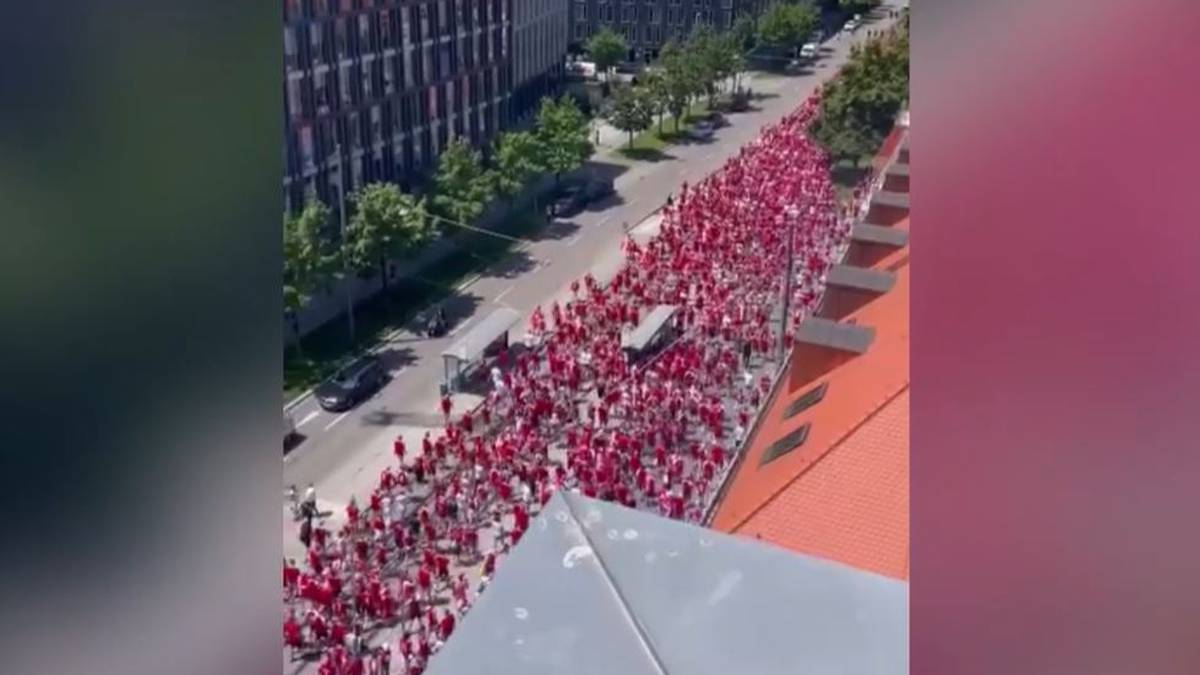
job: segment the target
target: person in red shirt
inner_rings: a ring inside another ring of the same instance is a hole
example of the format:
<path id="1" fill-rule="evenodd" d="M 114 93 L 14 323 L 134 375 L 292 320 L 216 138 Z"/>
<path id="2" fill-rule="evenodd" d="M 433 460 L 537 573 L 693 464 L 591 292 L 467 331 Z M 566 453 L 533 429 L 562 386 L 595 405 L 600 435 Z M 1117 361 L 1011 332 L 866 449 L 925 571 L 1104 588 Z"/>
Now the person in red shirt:
<path id="1" fill-rule="evenodd" d="M 321 613 L 311 609 L 308 616 L 308 624 L 314 639 L 317 644 L 324 644 L 325 641 L 329 634 L 328 628 L 324 618 Z"/>
<path id="2" fill-rule="evenodd" d="M 293 613 L 289 613 L 284 622 L 283 627 L 284 643 L 293 651 L 292 658 L 296 658 L 295 652 L 299 651 L 304 645 L 301 627 Z"/>
<path id="3" fill-rule="evenodd" d="M 403 438 L 398 435 L 393 442 L 393 451 L 399 463 L 403 464 L 406 448 Z"/>
<path id="4" fill-rule="evenodd" d="M 452 407 L 452 403 L 451 399 L 447 394 L 441 397 L 440 405 L 446 422 L 449 423 L 450 416 Z"/>
<path id="5" fill-rule="evenodd" d="M 300 577 L 300 571 L 293 559 L 285 559 L 283 566 L 283 574 L 282 572 L 283 588 L 286 590 L 285 597 L 289 599 L 295 596 Z"/>
<path id="6" fill-rule="evenodd" d="M 418 568 L 417 575 L 417 586 L 423 599 L 428 600 L 432 597 L 432 575 L 428 567 L 424 563 Z"/>
<path id="7" fill-rule="evenodd" d="M 443 641 L 448 640 L 455 627 L 455 619 L 453 613 L 447 609 L 443 614 L 438 625 L 440 637 Z"/>

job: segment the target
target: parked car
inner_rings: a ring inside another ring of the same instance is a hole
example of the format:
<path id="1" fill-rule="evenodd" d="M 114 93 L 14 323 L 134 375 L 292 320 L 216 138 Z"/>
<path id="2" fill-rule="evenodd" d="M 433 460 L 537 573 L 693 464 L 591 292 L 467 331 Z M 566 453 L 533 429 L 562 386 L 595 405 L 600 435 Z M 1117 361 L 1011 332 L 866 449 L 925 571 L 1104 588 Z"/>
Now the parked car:
<path id="1" fill-rule="evenodd" d="M 612 180 L 604 179 L 594 179 L 588 183 L 585 189 L 585 199 L 586 203 L 590 203 L 602 200 L 616 193 L 615 188 Z"/>
<path id="2" fill-rule="evenodd" d="M 730 125 L 727 119 L 720 111 L 711 111 L 707 117 L 707 121 L 716 129 L 725 127 Z"/>
<path id="3" fill-rule="evenodd" d="M 558 195 L 552 203 L 550 209 L 551 216 L 560 218 L 573 216 L 581 210 L 586 202 L 585 185 L 576 183 L 566 185 L 559 191 Z"/>
<path id="4" fill-rule="evenodd" d="M 701 120 L 694 123 L 691 127 L 688 133 L 693 139 L 702 140 L 711 138 L 714 132 L 714 127 L 712 123 L 706 120 Z"/>
<path id="5" fill-rule="evenodd" d="M 316 388 L 314 395 L 320 407 L 328 411 L 341 411 L 350 409 L 359 402 L 366 399 L 383 384 L 386 378 L 383 367 L 378 358 L 372 355 L 367 355 L 344 367 Z"/>
<path id="6" fill-rule="evenodd" d="M 859 26 L 859 22 L 857 18 L 852 18 L 845 23 L 842 29 L 844 33 L 849 34 L 853 33 Z"/>
<path id="7" fill-rule="evenodd" d="M 819 52 L 819 48 L 817 44 L 810 42 L 802 46 L 800 52 L 800 58 L 804 60 L 812 60 L 816 58 Z"/>

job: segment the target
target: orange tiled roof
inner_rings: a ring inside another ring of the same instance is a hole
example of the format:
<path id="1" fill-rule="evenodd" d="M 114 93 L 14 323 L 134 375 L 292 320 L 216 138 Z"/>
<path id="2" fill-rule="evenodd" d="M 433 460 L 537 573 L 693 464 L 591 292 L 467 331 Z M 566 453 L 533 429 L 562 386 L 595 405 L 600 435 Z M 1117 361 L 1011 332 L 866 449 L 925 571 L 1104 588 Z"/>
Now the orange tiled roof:
<path id="1" fill-rule="evenodd" d="M 895 272 L 895 285 L 841 319 L 875 329 L 875 339 L 865 353 L 846 360 L 824 374 L 793 383 L 784 382 L 766 410 L 740 466 L 732 476 L 711 523 L 715 529 L 749 535 L 800 552 L 820 556 L 893 577 L 908 578 L 909 524 L 909 285 L 908 246 L 883 255 L 872 267 Z M 774 441 L 808 423 L 808 436 L 799 447 L 760 467 L 761 456 Z M 828 385 L 823 398 L 813 406 L 786 419 L 788 405 L 823 382 Z M 892 227 L 907 230 L 910 224 L 906 215 Z"/>

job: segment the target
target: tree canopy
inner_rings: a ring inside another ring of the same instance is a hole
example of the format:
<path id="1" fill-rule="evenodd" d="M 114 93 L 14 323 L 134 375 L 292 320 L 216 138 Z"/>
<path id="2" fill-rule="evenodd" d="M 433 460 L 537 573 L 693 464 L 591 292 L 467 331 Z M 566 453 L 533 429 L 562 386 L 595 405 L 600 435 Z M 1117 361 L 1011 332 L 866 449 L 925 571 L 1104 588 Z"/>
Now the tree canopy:
<path id="1" fill-rule="evenodd" d="M 589 122 L 570 97 L 564 95 L 561 99 L 544 98 L 538 111 L 535 136 L 539 143 L 541 151 L 540 164 L 555 175 L 557 180 L 563 174 L 578 168 L 593 153 L 593 147 L 589 139 Z"/>
<path id="2" fill-rule="evenodd" d="M 828 83 L 822 91 L 821 112 L 809 133 L 835 158 L 853 160 L 856 164 L 863 156 L 875 151 L 894 124 L 895 118 L 908 97 L 909 71 L 908 36 L 902 25 L 899 30 L 854 49 L 838 77 Z"/>
<path id="3" fill-rule="evenodd" d="M 766 43 L 780 50 L 791 50 L 806 42 L 818 25 L 819 19 L 817 12 L 809 3 L 777 3 L 768 8 L 759 21 L 760 39 Z"/>
<path id="4" fill-rule="evenodd" d="M 311 195 L 300 214 L 285 214 L 283 224 L 283 285 L 284 307 L 297 329 L 297 346 L 299 342 L 298 326 L 295 322 L 298 314 L 317 291 L 328 287 L 336 275 L 338 264 L 338 251 L 326 229 L 330 218 L 330 209 Z"/>
<path id="5" fill-rule="evenodd" d="M 494 169 L 492 173 L 494 189 L 498 194 L 511 198 L 521 192 L 534 176 L 545 169 L 541 164 L 541 155 L 536 138 L 532 132 L 521 131 L 503 133 L 498 138 L 493 155 Z"/>
<path id="6" fill-rule="evenodd" d="M 587 43 L 587 50 L 596 65 L 597 71 L 607 73 L 624 59 L 628 53 L 628 46 L 623 36 L 615 32 L 610 27 L 604 27 L 590 38 Z"/>
<path id="7" fill-rule="evenodd" d="M 434 178 L 435 191 L 432 200 L 435 214 L 458 223 L 471 223 L 481 215 L 492 197 L 492 178 L 485 172 L 479 152 L 472 149 L 463 138 L 453 138 L 438 158 L 438 168 Z"/>
<path id="8" fill-rule="evenodd" d="M 653 121 L 654 109 L 654 103 L 646 92 L 639 88 L 624 86 L 617 89 L 614 99 L 607 115 L 609 122 L 616 128 L 627 133 L 629 137 L 629 146 L 632 147 L 635 132 L 639 132 L 649 128 Z"/>

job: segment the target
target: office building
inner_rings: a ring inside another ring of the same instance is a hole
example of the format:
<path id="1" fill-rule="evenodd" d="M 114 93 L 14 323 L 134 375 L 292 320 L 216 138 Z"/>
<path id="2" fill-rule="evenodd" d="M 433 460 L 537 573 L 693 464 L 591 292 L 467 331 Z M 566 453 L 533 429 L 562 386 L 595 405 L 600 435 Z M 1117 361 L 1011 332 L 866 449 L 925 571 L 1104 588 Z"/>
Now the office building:
<path id="1" fill-rule="evenodd" d="M 529 107 L 532 95 L 513 97 L 519 87 L 542 93 L 553 88 L 560 77 L 564 52 L 554 59 L 550 51 L 558 42 L 547 40 L 531 48 L 524 43 L 552 33 L 555 21 L 566 31 L 566 9 L 556 14 L 550 7 L 564 0 L 284 0 L 285 208 L 299 208 L 309 190 L 334 207 L 342 184 L 348 193 L 369 182 L 390 181 L 407 188 L 436 165 L 436 158 L 452 137 L 464 137 L 479 146 L 488 142 Z"/>
<path id="2" fill-rule="evenodd" d="M 708 24 L 718 30 L 726 30 L 732 26 L 737 17 L 743 14 L 757 15 L 767 4 L 766 0 L 570 0 L 571 42 L 578 47 L 583 45 L 590 36 L 603 27 L 607 27 L 623 35 L 630 48 L 630 60 L 657 57 L 658 51 L 667 40 L 687 36 L 697 24 Z"/>

